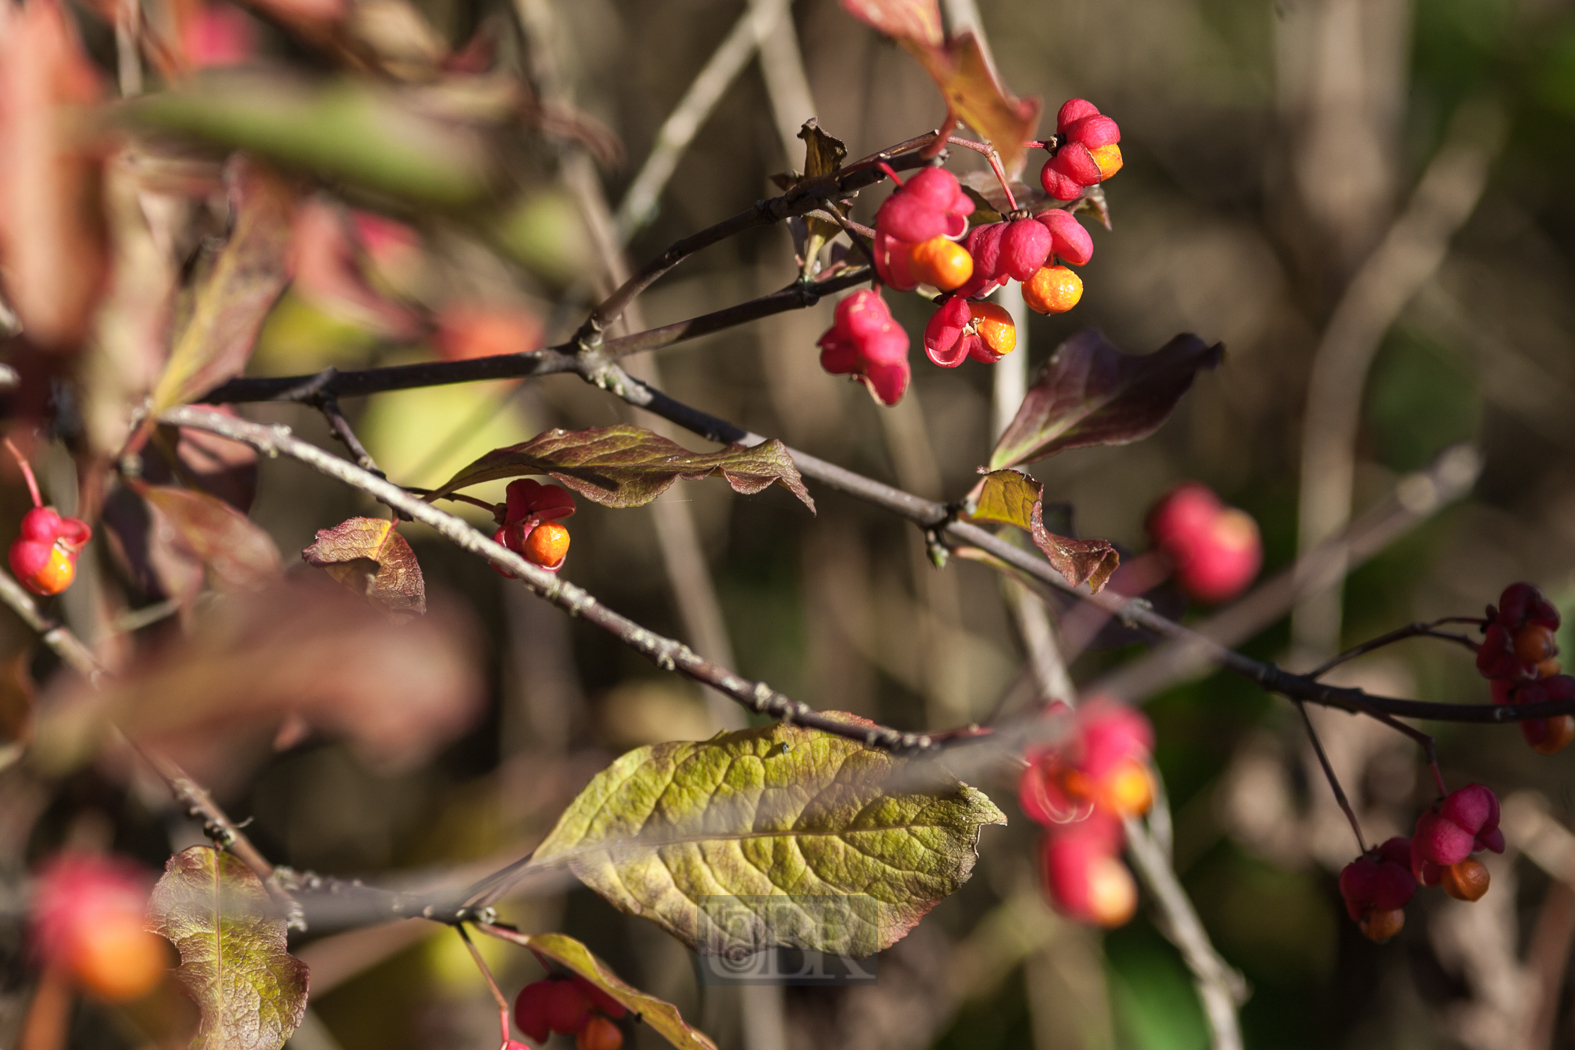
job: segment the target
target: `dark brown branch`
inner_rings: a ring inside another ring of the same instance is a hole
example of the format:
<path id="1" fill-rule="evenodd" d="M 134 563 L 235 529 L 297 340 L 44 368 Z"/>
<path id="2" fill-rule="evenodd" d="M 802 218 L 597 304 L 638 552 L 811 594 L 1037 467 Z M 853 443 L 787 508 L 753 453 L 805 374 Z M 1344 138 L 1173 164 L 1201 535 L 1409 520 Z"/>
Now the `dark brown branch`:
<path id="1" fill-rule="evenodd" d="M 935 142 L 934 132 L 867 157 L 832 174 L 803 181 L 783 195 L 758 202 L 754 207 L 679 241 L 634 274 L 593 310 L 572 339 L 577 348 L 594 349 L 602 345 L 602 333 L 619 317 L 636 296 L 685 259 L 703 249 L 752 228 L 769 225 L 817 209 L 822 201 L 846 196 L 886 178 L 885 169 L 903 170 L 926 166 L 930 159 L 922 155 L 922 147 Z"/>
<path id="2" fill-rule="evenodd" d="M 573 343 L 533 351 L 457 361 L 438 361 L 347 371 L 329 369 L 315 375 L 235 379 L 205 394 L 203 401 L 212 404 L 281 401 L 314 403 L 326 397 L 349 397 L 468 382 L 527 378 L 581 371 L 637 353 L 684 342 L 786 311 L 815 306 L 823 297 L 870 280 L 869 270 L 863 267 L 816 282 L 801 282 L 741 304 L 649 330 L 605 340 L 596 361 L 587 362 L 575 357 Z"/>
<path id="3" fill-rule="evenodd" d="M 946 505 L 921 498 L 790 448 L 801 474 L 905 517 L 921 527 L 938 533 L 952 545 L 976 546 L 1030 576 L 1039 583 L 1076 596 L 1103 609 L 1123 623 L 1164 639 L 1184 641 L 1214 664 L 1289 698 L 1362 714 L 1378 711 L 1396 717 L 1480 724 L 1502 724 L 1575 713 L 1575 700 L 1509 705 L 1466 705 L 1408 700 L 1373 695 L 1358 689 L 1335 687 L 1245 656 L 1154 612 L 1148 602 L 1108 592 L 1090 594 L 1086 587 L 1073 587 L 1038 554 L 1026 551 L 977 526 L 955 520 Z M 764 438 L 679 402 L 646 385 L 625 377 L 622 384 L 612 389 L 629 401 L 718 443 L 758 444 Z"/>

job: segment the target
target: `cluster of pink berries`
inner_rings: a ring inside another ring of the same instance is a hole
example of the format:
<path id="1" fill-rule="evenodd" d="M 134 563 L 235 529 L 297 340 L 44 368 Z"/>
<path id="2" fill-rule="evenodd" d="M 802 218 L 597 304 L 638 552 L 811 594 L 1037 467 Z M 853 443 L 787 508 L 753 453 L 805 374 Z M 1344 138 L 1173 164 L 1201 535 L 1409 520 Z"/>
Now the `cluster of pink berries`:
<path id="1" fill-rule="evenodd" d="M 924 346 L 933 364 L 955 368 L 968 358 L 993 364 L 1016 347 L 1015 324 L 1003 308 L 980 300 L 1012 279 L 1022 283 L 1025 303 L 1039 313 L 1054 314 L 1071 310 L 1082 297 L 1082 281 L 1069 267 L 1088 263 L 1094 247 L 1087 231 L 1069 211 L 1058 208 L 968 227 L 976 206 L 952 173 L 934 166 L 910 177 L 882 204 L 876 215 L 872 257 L 880 282 L 900 292 L 927 285 L 943 293 L 940 306 L 925 328 Z M 907 334 L 894 322 L 878 291 L 866 290 L 842 300 L 833 325 L 821 338 L 822 364 L 829 373 L 850 375 L 863 381 L 882 404 L 895 404 L 905 392 L 909 378 Z M 1053 151 L 1040 176 L 1047 192 L 1060 201 L 1070 201 L 1120 169 L 1119 127 L 1085 100 L 1073 99 L 1061 108 L 1057 135 L 1046 145 Z"/>
<path id="2" fill-rule="evenodd" d="M 1499 828 L 1500 812 L 1498 800 L 1490 789 L 1473 783 L 1438 800 L 1417 819 L 1412 838 L 1395 837 L 1370 850 L 1341 870 L 1339 885 L 1348 913 L 1370 940 L 1383 943 L 1404 928 L 1404 908 L 1421 887 L 1441 886 L 1451 897 L 1472 903 L 1487 893 L 1490 880 L 1486 867 L 1470 855 L 1485 849 L 1502 854 L 1506 842 Z"/>
<path id="3" fill-rule="evenodd" d="M 1479 672 L 1490 680 L 1493 702 L 1500 705 L 1534 703 L 1575 699 L 1575 678 L 1562 674 L 1555 636 L 1561 621 L 1559 612 L 1532 584 L 1520 582 L 1511 585 L 1502 592 L 1497 608 L 1490 606 L 1476 660 Z M 1529 744 L 1541 754 L 1555 754 L 1575 740 L 1575 716 L 1563 715 L 1522 721 L 1519 726 Z"/>
<path id="4" fill-rule="evenodd" d="M 1042 874 L 1047 895 L 1058 912 L 1080 921 L 1111 927 L 1125 923 L 1135 911 L 1137 895 L 1132 876 L 1119 857 L 1125 839 L 1121 819 L 1145 814 L 1153 802 L 1153 785 L 1148 765 L 1153 739 L 1150 724 L 1140 713 L 1112 701 L 1095 699 L 1081 707 L 1074 715 L 1075 727 L 1067 739 L 1028 755 L 1029 764 L 1019 782 L 1019 802 L 1026 815 L 1046 828 L 1042 849 Z M 1065 704 L 1052 704 L 1049 714 L 1066 714 Z"/>
<path id="5" fill-rule="evenodd" d="M 520 478 L 510 483 L 506 490 L 506 503 L 495 506 L 494 515 L 499 527 L 492 537 L 494 541 L 551 572 L 557 572 L 563 565 L 570 542 L 569 531 L 556 520 L 575 514 L 576 507 L 572 495 L 562 488 Z M 494 569 L 507 578 L 514 578 L 511 574 Z"/>
<path id="6" fill-rule="evenodd" d="M 544 1043 L 553 1032 L 575 1036 L 577 1050 L 620 1050 L 624 1040 L 623 1032 L 614 1022 L 624 1017 L 628 1009 L 602 989 L 575 974 L 567 977 L 550 977 L 525 986 L 517 995 L 514 1006 L 514 1020 L 519 1029 L 537 1044 Z"/>
<path id="7" fill-rule="evenodd" d="M 1194 481 L 1176 486 L 1156 503 L 1148 515 L 1147 529 L 1155 545 L 1171 563 L 1177 583 L 1193 599 L 1213 603 L 1229 600 L 1246 588 L 1256 576 L 1262 564 L 1262 543 L 1256 522 L 1246 512 L 1224 505 L 1211 489 Z"/>

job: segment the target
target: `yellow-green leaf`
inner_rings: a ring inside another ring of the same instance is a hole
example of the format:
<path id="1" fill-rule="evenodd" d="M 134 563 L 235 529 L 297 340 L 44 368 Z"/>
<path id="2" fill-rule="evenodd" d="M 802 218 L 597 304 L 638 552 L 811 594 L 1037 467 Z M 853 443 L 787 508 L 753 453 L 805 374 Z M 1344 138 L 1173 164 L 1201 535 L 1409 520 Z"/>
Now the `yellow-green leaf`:
<path id="1" fill-rule="evenodd" d="M 588 981 L 616 1000 L 679 1050 L 716 1050 L 716 1044 L 703 1033 L 684 1022 L 677 1008 L 670 1003 L 641 991 L 625 983 L 581 942 L 560 933 L 526 934 L 498 927 L 483 927 L 488 933 L 528 948 L 544 960 L 551 960 Z"/>
<path id="2" fill-rule="evenodd" d="M 714 953 L 755 951 L 773 944 L 865 957 L 903 937 L 937 902 L 957 889 L 971 875 L 980 826 L 1007 821 L 987 796 L 932 765 L 916 768 L 908 761 L 849 739 L 791 725 L 778 724 L 719 735 L 705 742 L 658 744 L 628 752 L 590 782 L 535 853 L 534 864 L 565 862 L 578 877 L 623 911 L 650 919 L 686 943 Z M 795 897 L 805 901 L 809 922 L 709 926 L 700 944 L 700 901 L 717 897 L 777 897 L 790 908 Z"/>
<path id="3" fill-rule="evenodd" d="M 973 521 L 1013 525 L 1026 531 L 1030 529 L 1034 508 L 1041 498 L 1043 485 L 1023 472 L 1008 469 L 990 472 L 982 478 L 965 502 L 968 515 Z"/>
<path id="4" fill-rule="evenodd" d="M 148 905 L 158 932 L 174 943 L 182 959 L 176 974 L 200 1009 L 200 1023 L 189 1050 L 279 1050 L 302 1020 L 307 1002 L 308 974 L 306 965 L 286 951 L 286 921 L 258 877 L 239 859 L 208 846 L 193 846 L 171 857 Z"/>

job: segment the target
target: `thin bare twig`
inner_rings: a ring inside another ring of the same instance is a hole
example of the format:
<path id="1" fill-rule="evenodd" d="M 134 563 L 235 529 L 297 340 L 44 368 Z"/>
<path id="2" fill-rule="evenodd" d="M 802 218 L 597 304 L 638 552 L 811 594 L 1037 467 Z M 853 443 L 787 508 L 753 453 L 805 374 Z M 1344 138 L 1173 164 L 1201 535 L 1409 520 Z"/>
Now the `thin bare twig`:
<path id="1" fill-rule="evenodd" d="M 1507 121 L 1499 106 L 1483 102 L 1466 104 L 1457 112 L 1445 143 L 1425 171 L 1407 207 L 1350 281 L 1313 356 L 1303 429 L 1298 544 L 1304 554 L 1339 533 L 1350 520 L 1356 444 L 1365 378 L 1385 332 L 1444 260 L 1452 237 L 1471 215 L 1487 183 L 1490 167 L 1506 137 Z M 1337 649 L 1341 617 L 1340 601 L 1345 570 L 1342 564 L 1326 586 L 1305 589 L 1297 603 L 1292 626 L 1293 645 L 1300 651 L 1318 658 Z"/>
<path id="2" fill-rule="evenodd" d="M 659 199 L 680 158 L 727 89 L 785 16 L 791 0 L 761 0 L 751 3 L 693 81 L 683 97 L 658 130 L 651 152 L 615 212 L 614 223 L 620 240 L 625 242 L 654 216 Z"/>
<path id="3" fill-rule="evenodd" d="M 1358 844 L 1360 853 L 1366 854 L 1367 848 L 1358 819 L 1329 760 L 1303 702 L 1296 702 L 1295 706 L 1302 717 L 1308 736 L 1327 781 L 1340 808 L 1347 818 Z"/>
<path id="4" fill-rule="evenodd" d="M 1435 630 L 1441 625 L 1451 623 L 1485 623 L 1481 618 L 1463 617 L 1444 617 L 1430 622 L 1414 622 L 1362 643 L 1326 661 L 1317 667 L 1305 673 L 1307 677 L 1317 679 L 1335 667 L 1372 651 L 1411 637 L 1429 637 L 1452 641 L 1462 645 L 1475 654 L 1480 646 L 1464 635 Z"/>
<path id="5" fill-rule="evenodd" d="M 1244 979 L 1221 958 L 1210 942 L 1196 911 L 1180 884 L 1163 851 L 1141 822 L 1128 817 L 1124 822 L 1128 841 L 1128 852 L 1139 875 L 1155 899 L 1164 917 L 1167 937 L 1177 946 L 1194 978 L 1213 1037 L 1213 1050 L 1241 1050 L 1242 1044 L 1236 1009 L 1248 997 Z"/>

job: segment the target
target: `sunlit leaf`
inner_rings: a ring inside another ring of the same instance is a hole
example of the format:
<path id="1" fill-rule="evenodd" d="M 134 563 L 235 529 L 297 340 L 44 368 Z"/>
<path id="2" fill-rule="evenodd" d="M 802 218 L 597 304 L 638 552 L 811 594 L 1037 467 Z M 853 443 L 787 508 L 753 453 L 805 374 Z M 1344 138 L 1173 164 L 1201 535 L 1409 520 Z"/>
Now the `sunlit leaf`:
<path id="1" fill-rule="evenodd" d="M 990 459 L 990 468 L 997 469 L 1033 462 L 1064 450 L 1090 446 L 1125 444 L 1148 436 L 1166 421 L 1200 369 L 1216 367 L 1223 358 L 1223 344 L 1208 345 L 1196 336 L 1182 333 L 1153 354 L 1131 355 L 1117 349 L 1096 329 L 1083 329 L 1058 347 L 1028 392 L 1014 419 L 999 439 Z"/>
<path id="2" fill-rule="evenodd" d="M 308 975 L 306 964 L 288 954 L 286 921 L 259 878 L 240 859 L 207 846 L 192 846 L 170 858 L 148 906 L 158 931 L 178 947 L 182 965 L 174 972 L 200 1009 L 200 1023 L 189 1050 L 279 1050 L 303 1019 L 307 1003 Z"/>
<path id="3" fill-rule="evenodd" d="M 906 934 L 937 902 L 957 889 L 971 875 L 980 826 L 1005 823 L 1005 817 L 987 797 L 934 766 L 921 766 L 849 739 L 791 725 L 779 724 L 724 734 L 699 743 L 663 743 L 628 752 L 590 782 L 535 853 L 535 863 L 566 862 L 574 874 L 623 911 L 650 919 L 686 943 L 709 953 L 752 951 L 772 943 L 861 956 L 887 947 Z M 785 906 L 781 922 L 730 922 L 701 928 L 698 901 L 709 896 L 774 897 Z M 796 909 L 831 900 L 832 913 L 798 914 Z"/>
<path id="4" fill-rule="evenodd" d="M 1041 501 L 1043 485 L 1023 472 L 1014 470 L 1000 470 L 987 473 L 970 493 L 965 502 L 968 515 L 973 521 L 1008 524 L 1029 531 L 1035 505 Z"/>
<path id="5" fill-rule="evenodd" d="M 848 153 L 844 142 L 820 129 L 817 118 L 811 118 L 803 124 L 796 136 L 805 142 L 805 157 L 804 174 L 808 179 L 832 174 L 839 170 Z"/>
<path id="6" fill-rule="evenodd" d="M 1022 169 L 1026 155 L 1025 143 L 1035 137 L 1042 109 L 1038 98 L 1018 98 L 1007 91 L 994 74 L 975 35 L 970 30 L 944 40 L 937 0 L 842 0 L 842 6 L 855 18 L 898 41 L 917 58 L 934 79 L 948 105 L 949 119 L 965 122 L 995 147 L 1008 174 L 1014 176 Z"/>
<path id="7" fill-rule="evenodd" d="M 271 538 L 244 515 L 217 497 L 193 490 L 171 486 L 137 485 L 134 489 L 165 518 L 185 542 L 207 566 L 220 586 L 230 589 L 257 589 L 274 581 L 281 574 L 281 557 Z"/>
<path id="8" fill-rule="evenodd" d="M 243 370 L 264 320 L 285 286 L 289 261 L 292 197 L 282 179 L 261 166 L 237 157 L 228 173 L 234 217 L 233 232 L 197 291 L 191 313 L 174 346 L 164 372 L 154 390 L 150 418 L 171 407 L 187 402 Z"/>
<path id="9" fill-rule="evenodd" d="M 593 984 L 634 1014 L 646 1025 L 680 1050 L 716 1050 L 716 1044 L 703 1033 L 687 1024 L 674 1005 L 626 984 L 582 943 L 561 933 L 526 934 L 494 927 L 488 929 L 495 935 L 528 948 L 544 962 L 551 961 Z"/>
<path id="10" fill-rule="evenodd" d="M 302 551 L 302 557 L 308 563 L 323 569 L 337 582 L 366 597 L 375 606 L 393 613 L 422 614 L 426 606 L 423 575 L 410 544 L 395 529 L 393 519 L 354 517 L 332 528 L 318 531 L 314 543 Z"/>
<path id="11" fill-rule="evenodd" d="M 720 474 L 737 493 L 756 494 L 773 484 L 781 484 L 813 510 L 814 505 L 785 446 L 776 438 L 750 448 L 732 446 L 709 453 L 696 453 L 641 427 L 622 424 L 609 427 L 572 431 L 553 428 L 524 443 L 498 449 L 478 459 L 437 490 L 441 495 L 487 480 L 547 473 L 579 494 L 607 506 L 623 508 L 639 506 L 656 499 L 677 480 L 697 480 Z"/>
<path id="12" fill-rule="evenodd" d="M 316 83 L 273 73 L 241 71 L 208 73 L 190 85 L 158 92 L 125 106 L 125 119 L 139 127 L 204 140 L 227 148 L 244 149 L 283 164 L 350 181 L 398 196 L 446 207 L 475 202 L 489 191 L 494 163 L 484 128 L 511 113 L 512 101 L 503 97 L 461 97 L 434 89 L 401 88 L 346 81 Z"/>
<path id="13" fill-rule="evenodd" d="M 1030 535 L 1035 543 L 1047 557 L 1053 567 L 1075 587 L 1087 582 L 1091 591 L 1097 593 L 1120 565 L 1119 555 L 1108 541 L 1075 539 L 1050 532 L 1045 528 L 1042 518 L 1042 503 L 1038 502 L 1033 505 L 1030 526 Z"/>
<path id="14" fill-rule="evenodd" d="M 1041 115 L 1042 103 L 1035 97 L 1019 98 L 1004 88 L 997 78 L 973 33 L 966 32 L 948 41 L 943 48 L 913 49 L 942 91 L 952 115 L 974 129 L 996 149 L 1007 173 L 1014 177 L 1023 169 L 1027 153 L 1025 143 L 1035 137 Z"/>

